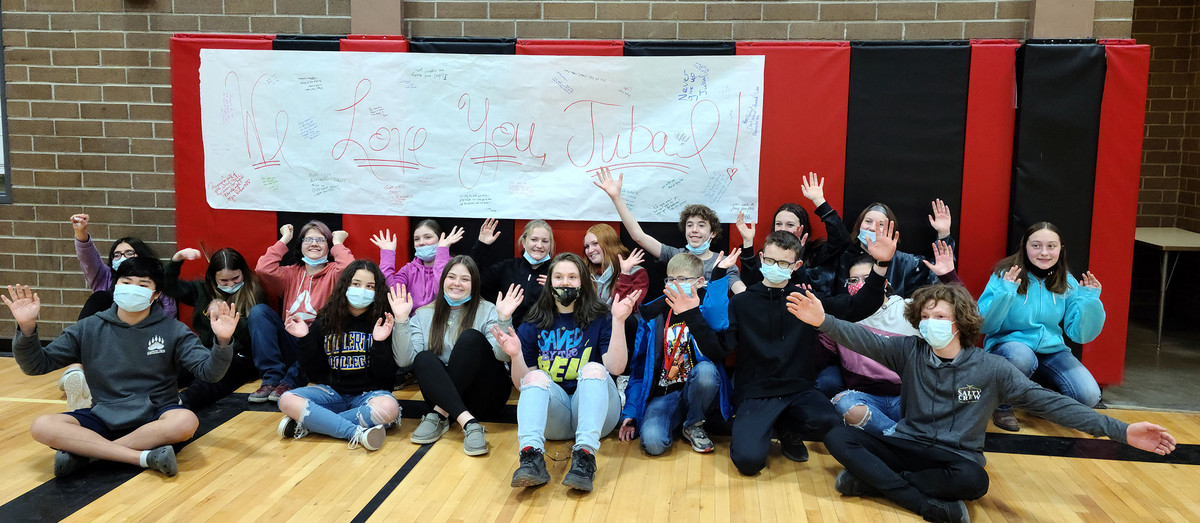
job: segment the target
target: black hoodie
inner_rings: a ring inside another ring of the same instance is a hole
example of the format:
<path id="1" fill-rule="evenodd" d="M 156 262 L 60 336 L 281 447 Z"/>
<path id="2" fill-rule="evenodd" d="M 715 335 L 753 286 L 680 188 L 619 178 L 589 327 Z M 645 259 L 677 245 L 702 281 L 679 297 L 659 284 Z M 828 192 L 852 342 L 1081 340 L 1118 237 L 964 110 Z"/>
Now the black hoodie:
<path id="1" fill-rule="evenodd" d="M 312 382 L 331 386 L 338 394 L 351 395 L 378 390 L 392 391 L 397 367 L 393 356 L 390 338 L 380 341 L 373 340 L 373 329 L 378 318 L 365 313 L 356 317 L 350 316 L 342 334 L 326 334 L 319 318 L 312 323 L 309 334 L 300 340 L 298 361 Z"/>

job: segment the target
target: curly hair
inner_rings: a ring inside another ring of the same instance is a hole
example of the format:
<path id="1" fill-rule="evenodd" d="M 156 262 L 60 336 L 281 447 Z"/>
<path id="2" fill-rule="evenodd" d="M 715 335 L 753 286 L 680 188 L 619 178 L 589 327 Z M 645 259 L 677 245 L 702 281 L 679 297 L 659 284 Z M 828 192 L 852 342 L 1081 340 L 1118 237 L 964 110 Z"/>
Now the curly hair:
<path id="1" fill-rule="evenodd" d="M 983 323 L 983 319 L 975 301 L 969 292 L 961 284 L 935 284 L 919 288 L 913 294 L 904 312 L 904 316 L 913 328 L 919 329 L 922 309 L 934 307 L 940 301 L 944 301 L 952 306 L 955 324 L 959 330 L 958 335 L 962 347 L 968 347 L 973 345 L 980 334 Z"/>
<path id="2" fill-rule="evenodd" d="M 721 234 L 721 223 L 716 213 L 710 208 L 701 204 L 690 204 L 681 211 L 678 225 L 681 232 L 687 234 L 686 224 L 688 219 L 694 216 L 708 222 L 711 232 L 715 233 L 712 239 L 720 238 Z"/>

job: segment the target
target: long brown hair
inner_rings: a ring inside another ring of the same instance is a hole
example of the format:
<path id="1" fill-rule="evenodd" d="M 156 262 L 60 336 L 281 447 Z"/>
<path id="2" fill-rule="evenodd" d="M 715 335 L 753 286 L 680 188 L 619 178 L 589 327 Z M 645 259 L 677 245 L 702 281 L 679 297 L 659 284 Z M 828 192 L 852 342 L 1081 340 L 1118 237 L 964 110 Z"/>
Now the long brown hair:
<path id="1" fill-rule="evenodd" d="M 629 249 L 622 244 L 616 231 L 608 224 L 600 223 L 590 227 L 586 232 L 595 235 L 603 254 L 602 264 L 597 265 L 584 258 L 592 274 L 600 275 L 611 266 L 618 270 L 620 266 L 618 256 L 624 256 L 629 254 Z"/>
<path id="2" fill-rule="evenodd" d="M 466 267 L 471 279 L 470 300 L 463 306 L 461 315 L 452 338 L 457 339 L 465 329 L 469 328 L 474 324 L 481 298 L 481 288 L 482 284 L 478 267 L 471 257 L 464 255 L 459 255 L 451 259 L 445 266 L 440 277 L 437 295 L 432 303 L 425 306 L 433 308 L 430 330 L 426 345 L 433 353 L 440 356 L 445 350 L 444 342 L 446 327 L 452 308 L 444 298 L 444 290 L 445 282 L 450 271 L 455 265 L 462 265 Z"/>
<path id="3" fill-rule="evenodd" d="M 240 253 L 232 248 L 223 248 L 214 253 L 210 260 L 205 276 L 205 289 L 210 299 L 223 298 L 228 295 L 217 287 L 216 275 L 220 270 L 239 271 L 242 275 L 243 285 L 239 290 L 226 299 L 243 318 L 247 318 L 252 307 L 267 300 L 265 292 L 258 281 L 254 272 Z"/>
<path id="4" fill-rule="evenodd" d="M 371 272 L 375 281 L 374 300 L 364 313 L 370 318 L 376 319 L 384 317 L 385 312 L 390 312 L 390 308 L 387 298 L 387 286 L 385 277 L 377 265 L 372 260 L 360 259 L 352 262 L 342 271 L 326 303 L 318 313 L 317 318 L 321 323 L 324 335 L 341 334 L 346 332 L 346 325 L 351 317 L 349 301 L 346 295 L 346 291 L 349 287 L 356 272 L 361 269 Z"/>
<path id="5" fill-rule="evenodd" d="M 1056 226 L 1049 222 L 1042 221 L 1034 224 L 1027 228 L 1020 240 L 1017 252 L 999 261 L 994 267 L 994 272 L 997 276 L 1001 276 L 1014 265 L 1020 267 L 1019 277 L 1021 281 L 1017 290 L 1018 294 L 1025 295 L 1029 284 L 1028 268 L 1031 262 L 1027 259 L 1026 247 L 1031 235 L 1042 230 L 1049 230 L 1058 236 L 1060 245 L 1058 262 L 1051 268 L 1044 282 L 1045 288 L 1057 294 L 1065 294 L 1069 289 L 1069 267 L 1061 232 Z"/>
<path id="6" fill-rule="evenodd" d="M 548 268 L 546 281 L 537 300 L 525 317 L 525 322 L 533 324 L 542 329 L 548 329 L 552 327 L 559 314 L 555 305 L 556 301 L 555 294 L 552 284 L 552 275 L 555 267 L 560 263 L 571 263 L 576 266 L 582 279 L 588 275 L 587 265 L 583 258 L 574 253 L 568 252 L 557 255 L 553 258 Z M 602 301 L 598 299 L 595 286 L 584 280 L 579 288 L 579 295 L 575 302 L 573 316 L 576 324 L 580 329 L 585 328 L 594 320 L 602 317 L 610 312 L 609 307 Z"/>
<path id="7" fill-rule="evenodd" d="M 861 227 L 866 214 L 877 207 L 883 210 L 883 214 L 887 217 L 888 221 L 892 223 L 895 230 L 900 230 L 894 212 L 887 205 L 879 202 L 873 202 L 863 209 L 853 223 L 849 230 L 853 233 L 852 241 Z"/>

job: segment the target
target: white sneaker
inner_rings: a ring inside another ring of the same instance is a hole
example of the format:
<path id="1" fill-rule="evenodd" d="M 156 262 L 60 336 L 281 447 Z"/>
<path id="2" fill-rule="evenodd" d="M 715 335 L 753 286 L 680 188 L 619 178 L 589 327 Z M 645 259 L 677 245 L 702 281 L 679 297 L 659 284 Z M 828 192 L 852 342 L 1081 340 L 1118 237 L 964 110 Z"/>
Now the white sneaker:
<path id="1" fill-rule="evenodd" d="M 60 378 L 58 385 L 59 389 L 65 392 L 68 412 L 92 407 L 92 400 L 90 392 L 83 370 L 78 368 L 68 368 Z"/>
<path id="2" fill-rule="evenodd" d="M 284 416 L 277 427 L 277 433 L 280 437 L 296 439 L 300 439 L 306 436 L 310 433 L 308 429 L 304 428 L 298 421 L 294 420 L 287 416 Z"/>
<path id="3" fill-rule="evenodd" d="M 382 445 L 386 436 L 386 431 L 383 425 L 375 425 L 371 427 L 366 427 L 358 426 L 349 441 L 348 448 L 354 449 L 361 445 L 364 448 L 370 451 L 377 451 Z"/>
<path id="4" fill-rule="evenodd" d="M 626 400 L 626 396 L 625 392 L 630 378 L 629 376 L 621 375 L 616 376 L 616 384 L 618 391 L 622 407 L 625 405 Z"/>

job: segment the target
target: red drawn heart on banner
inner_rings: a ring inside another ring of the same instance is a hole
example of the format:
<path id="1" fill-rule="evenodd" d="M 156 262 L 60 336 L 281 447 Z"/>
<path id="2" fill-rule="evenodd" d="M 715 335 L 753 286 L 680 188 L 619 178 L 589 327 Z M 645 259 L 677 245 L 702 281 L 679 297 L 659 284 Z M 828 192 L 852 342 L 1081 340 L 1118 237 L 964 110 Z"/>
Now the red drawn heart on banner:
<path id="1" fill-rule="evenodd" d="M 736 173 L 737 173 L 738 169 L 734 167 L 731 167 L 726 170 L 728 176 L 731 182 Z"/>

